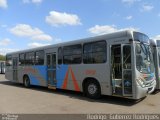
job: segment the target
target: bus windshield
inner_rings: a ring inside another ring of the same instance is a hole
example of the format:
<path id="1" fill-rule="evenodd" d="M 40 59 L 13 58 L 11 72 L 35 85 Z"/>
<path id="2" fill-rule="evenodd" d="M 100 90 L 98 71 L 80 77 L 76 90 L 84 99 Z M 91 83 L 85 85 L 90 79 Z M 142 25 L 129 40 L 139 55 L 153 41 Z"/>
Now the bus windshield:
<path id="1" fill-rule="evenodd" d="M 138 71 L 145 74 L 150 74 L 154 72 L 153 58 L 150 46 L 146 44 L 142 43 L 137 43 L 136 46 L 136 66 Z"/>

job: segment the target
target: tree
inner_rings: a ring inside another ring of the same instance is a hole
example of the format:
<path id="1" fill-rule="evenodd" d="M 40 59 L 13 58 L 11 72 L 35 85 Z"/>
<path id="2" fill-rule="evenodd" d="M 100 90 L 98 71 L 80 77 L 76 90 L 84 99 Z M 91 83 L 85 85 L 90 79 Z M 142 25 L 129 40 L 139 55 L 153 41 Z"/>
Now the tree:
<path id="1" fill-rule="evenodd" d="M 0 55 L 0 61 L 5 61 L 5 59 L 6 59 L 4 55 Z"/>

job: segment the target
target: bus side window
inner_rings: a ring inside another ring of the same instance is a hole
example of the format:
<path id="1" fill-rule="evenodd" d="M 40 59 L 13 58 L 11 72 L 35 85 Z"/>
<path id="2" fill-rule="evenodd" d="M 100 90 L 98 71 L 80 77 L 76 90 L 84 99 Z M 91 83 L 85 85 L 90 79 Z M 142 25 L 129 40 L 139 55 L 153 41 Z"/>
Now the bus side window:
<path id="1" fill-rule="evenodd" d="M 7 55 L 6 58 L 6 66 L 12 66 L 12 56 L 11 55 Z"/>
<path id="2" fill-rule="evenodd" d="M 28 52 L 27 54 L 26 52 L 25 63 L 27 65 L 34 65 L 34 55 L 35 57 L 34 52 Z"/>
<path id="3" fill-rule="evenodd" d="M 19 64 L 20 66 L 25 65 L 25 54 L 23 53 L 22 52 L 19 56 Z"/>
<path id="4" fill-rule="evenodd" d="M 62 53 L 62 48 L 60 46 L 58 49 L 58 64 L 61 65 L 62 63 L 62 56 L 63 58 Z"/>
<path id="5" fill-rule="evenodd" d="M 35 65 L 44 65 L 44 51 L 42 50 L 40 51 L 36 51 L 35 56 Z"/>
<path id="6" fill-rule="evenodd" d="M 81 44 L 76 44 L 78 45 L 65 46 L 63 49 L 63 63 L 66 64 L 80 64 L 82 60 L 82 48 Z"/>
<path id="7" fill-rule="evenodd" d="M 83 62 L 86 64 L 92 64 L 105 63 L 106 61 L 106 57 L 107 59 L 106 54 L 106 41 L 99 41 L 97 42 L 93 42 L 84 44 L 83 51 Z"/>

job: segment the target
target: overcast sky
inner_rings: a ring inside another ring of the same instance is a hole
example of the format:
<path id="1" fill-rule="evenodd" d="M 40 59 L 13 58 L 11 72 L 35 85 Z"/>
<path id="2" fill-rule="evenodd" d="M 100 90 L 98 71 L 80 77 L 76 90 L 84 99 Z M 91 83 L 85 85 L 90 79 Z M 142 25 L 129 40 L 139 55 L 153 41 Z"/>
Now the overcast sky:
<path id="1" fill-rule="evenodd" d="M 0 0 L 0 54 L 4 54 L 8 52 L 30 48 L 62 42 L 84 38 L 91 36 L 98 35 L 121 30 L 127 29 L 131 29 L 140 31 L 146 33 L 149 37 L 153 38 L 160 39 L 160 0 Z"/>

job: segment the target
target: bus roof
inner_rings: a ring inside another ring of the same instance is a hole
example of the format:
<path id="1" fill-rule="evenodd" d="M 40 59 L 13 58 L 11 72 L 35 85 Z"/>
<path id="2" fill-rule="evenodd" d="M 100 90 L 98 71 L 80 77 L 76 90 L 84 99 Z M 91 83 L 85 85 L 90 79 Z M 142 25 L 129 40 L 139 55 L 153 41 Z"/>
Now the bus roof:
<path id="1" fill-rule="evenodd" d="M 131 38 L 131 34 L 134 32 L 135 32 L 137 31 L 129 30 L 122 30 L 124 31 L 120 31 L 106 34 L 97 36 L 89 37 L 90 38 L 85 38 L 77 40 L 67 41 L 68 42 L 59 43 L 51 45 L 44 46 L 40 47 L 27 49 L 19 51 L 8 53 L 5 55 L 9 55 L 14 54 L 27 52 L 40 50 L 49 49 L 55 47 L 65 46 L 75 44 L 86 42 L 90 42 L 98 40 L 111 39 L 119 37 L 125 37 L 130 35 Z"/>

